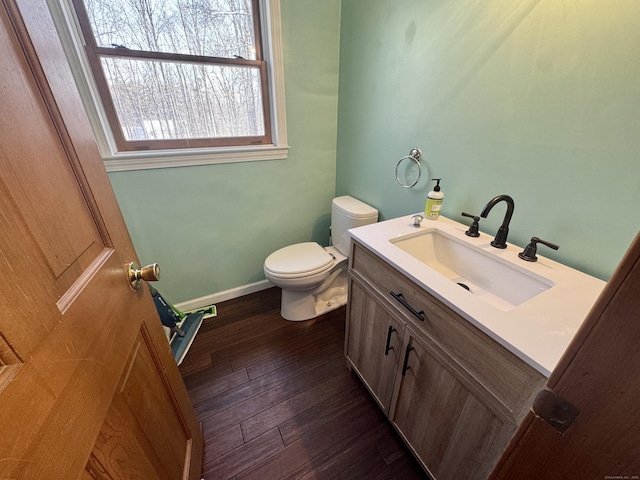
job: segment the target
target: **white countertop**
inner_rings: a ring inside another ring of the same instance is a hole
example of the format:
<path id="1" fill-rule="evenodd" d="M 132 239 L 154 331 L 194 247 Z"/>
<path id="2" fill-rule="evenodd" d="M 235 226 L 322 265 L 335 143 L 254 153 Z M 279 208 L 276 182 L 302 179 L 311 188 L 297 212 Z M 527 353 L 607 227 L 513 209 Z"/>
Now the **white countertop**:
<path id="1" fill-rule="evenodd" d="M 390 240 L 417 232 L 421 229 L 436 228 L 472 245 L 486 246 L 494 237 L 483 233 L 477 238 L 471 238 L 464 234 L 468 226 L 441 216 L 438 220 L 424 219 L 420 228 L 413 227 L 412 215 L 409 215 L 349 230 L 351 235 L 391 265 L 414 281 L 541 373 L 548 377 L 555 367 L 604 287 L 606 282 L 539 255 L 537 262 L 526 262 L 517 257 L 524 248 L 508 243 L 506 249 L 485 248 L 486 251 L 533 273 L 548 279 L 554 283 L 553 287 L 507 311 L 499 309 L 468 292 L 452 281 L 393 244 Z M 547 248 L 540 244 L 539 252 Z"/>

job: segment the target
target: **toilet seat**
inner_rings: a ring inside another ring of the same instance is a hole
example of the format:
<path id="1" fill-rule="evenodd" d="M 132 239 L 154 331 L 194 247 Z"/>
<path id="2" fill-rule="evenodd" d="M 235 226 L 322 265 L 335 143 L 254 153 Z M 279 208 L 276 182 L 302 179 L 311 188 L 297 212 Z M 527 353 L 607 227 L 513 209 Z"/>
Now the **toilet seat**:
<path id="1" fill-rule="evenodd" d="M 267 257 L 264 264 L 265 272 L 275 277 L 286 279 L 306 277 L 319 274 L 329 270 L 333 267 L 334 261 L 334 257 L 316 242 L 304 242 L 281 248 Z"/>

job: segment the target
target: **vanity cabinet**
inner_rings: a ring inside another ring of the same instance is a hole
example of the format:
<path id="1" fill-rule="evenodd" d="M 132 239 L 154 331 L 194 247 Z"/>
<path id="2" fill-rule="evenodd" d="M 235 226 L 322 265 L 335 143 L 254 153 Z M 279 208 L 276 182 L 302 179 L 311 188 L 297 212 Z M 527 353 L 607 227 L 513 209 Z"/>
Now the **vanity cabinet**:
<path id="1" fill-rule="evenodd" d="M 437 480 L 458 479 L 483 479 L 488 476 L 546 378 L 361 244 L 353 240 L 350 259 L 349 296 L 345 348 L 348 365 L 358 374 L 401 436 L 430 475 Z"/>

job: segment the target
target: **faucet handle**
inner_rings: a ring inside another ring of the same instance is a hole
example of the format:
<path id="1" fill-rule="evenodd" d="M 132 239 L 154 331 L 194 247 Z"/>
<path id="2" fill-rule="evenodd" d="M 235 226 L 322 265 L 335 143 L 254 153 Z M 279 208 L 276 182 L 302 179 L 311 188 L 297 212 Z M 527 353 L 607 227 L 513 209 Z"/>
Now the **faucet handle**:
<path id="1" fill-rule="evenodd" d="M 417 228 L 421 226 L 421 222 L 424 218 L 423 216 L 418 214 L 419 215 L 414 215 L 412 218 L 413 222 L 413 226 Z"/>
<path id="2" fill-rule="evenodd" d="M 465 233 L 467 236 L 474 237 L 478 237 L 480 236 L 479 231 L 479 223 L 480 217 L 475 215 L 464 212 L 462 212 L 461 215 L 467 217 L 471 218 L 474 220 L 473 221 L 469 228 Z"/>
<path id="3" fill-rule="evenodd" d="M 517 255 L 522 259 L 526 261 L 533 262 L 537 262 L 537 255 L 536 257 L 537 249 L 537 244 L 541 243 L 555 250 L 559 250 L 559 246 L 555 244 L 546 241 L 534 236 L 532 237 L 530 242 L 524 250 Z"/>

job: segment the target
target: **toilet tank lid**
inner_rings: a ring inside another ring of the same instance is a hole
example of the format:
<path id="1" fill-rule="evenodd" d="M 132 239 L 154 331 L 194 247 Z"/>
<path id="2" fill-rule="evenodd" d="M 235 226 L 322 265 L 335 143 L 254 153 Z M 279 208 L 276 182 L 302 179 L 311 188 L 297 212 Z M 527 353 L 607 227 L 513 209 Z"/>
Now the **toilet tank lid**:
<path id="1" fill-rule="evenodd" d="M 345 195 L 333 199 L 333 204 L 336 208 L 352 218 L 377 218 L 378 214 L 377 210 L 369 205 L 351 196 Z"/>

